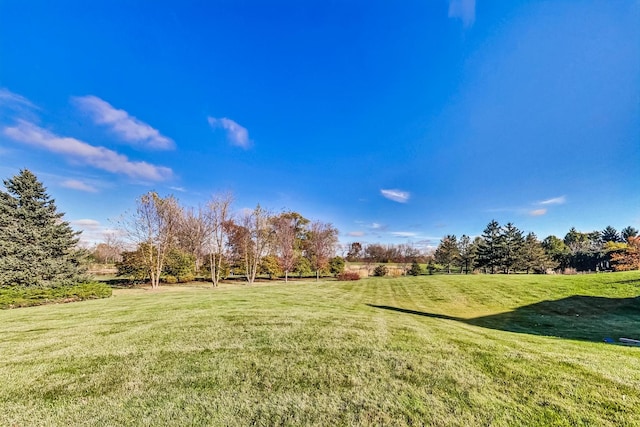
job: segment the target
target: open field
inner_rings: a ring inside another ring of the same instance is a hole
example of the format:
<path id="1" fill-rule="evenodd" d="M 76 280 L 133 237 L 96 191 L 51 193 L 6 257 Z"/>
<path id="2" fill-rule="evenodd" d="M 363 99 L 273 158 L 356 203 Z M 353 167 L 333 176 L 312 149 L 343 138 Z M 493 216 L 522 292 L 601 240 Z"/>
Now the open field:
<path id="1" fill-rule="evenodd" d="M 640 348 L 601 343 L 604 337 L 640 337 L 640 272 L 576 276 L 432 276 L 370 279 L 353 282 L 299 282 L 288 284 L 227 285 L 214 291 L 204 283 L 163 288 L 155 292 L 143 289 L 117 289 L 109 299 L 0 311 L 0 425 L 484 425 L 640 425 Z"/>

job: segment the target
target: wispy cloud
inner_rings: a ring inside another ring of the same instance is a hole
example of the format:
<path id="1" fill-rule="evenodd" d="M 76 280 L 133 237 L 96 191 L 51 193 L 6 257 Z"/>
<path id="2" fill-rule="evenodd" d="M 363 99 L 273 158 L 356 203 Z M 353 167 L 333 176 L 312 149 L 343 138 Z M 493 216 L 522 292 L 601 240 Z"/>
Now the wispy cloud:
<path id="1" fill-rule="evenodd" d="M 98 189 L 82 181 L 78 180 L 66 180 L 61 183 L 63 187 L 76 190 L 94 193 L 98 192 Z"/>
<path id="2" fill-rule="evenodd" d="M 176 148 L 173 140 L 163 135 L 156 129 L 132 116 L 127 112 L 123 110 L 114 108 L 111 104 L 93 95 L 79 97 L 72 97 L 72 100 L 80 109 L 89 114 L 96 124 L 108 126 L 119 138 L 130 144 L 152 149 L 165 150 Z"/>
<path id="3" fill-rule="evenodd" d="M 567 201 L 565 196 L 559 196 L 561 197 L 557 197 L 545 200 L 538 203 L 538 204 L 543 205 L 556 205 L 563 204 Z"/>
<path id="4" fill-rule="evenodd" d="M 184 187 L 174 186 L 170 186 L 169 189 L 180 192 L 186 192 L 186 189 Z"/>
<path id="5" fill-rule="evenodd" d="M 38 107 L 29 100 L 23 96 L 12 92 L 5 88 L 0 88 L 0 105 L 6 106 L 11 108 L 15 108 L 26 107 L 32 109 L 38 109 Z"/>
<path id="6" fill-rule="evenodd" d="M 347 233 L 347 236 L 352 237 L 361 237 L 365 235 L 366 233 L 362 231 L 352 231 Z"/>
<path id="7" fill-rule="evenodd" d="M 547 213 L 547 209 L 537 209 L 529 211 L 529 215 L 534 216 L 541 216 L 546 214 Z"/>
<path id="8" fill-rule="evenodd" d="M 396 189 L 381 189 L 380 192 L 382 196 L 390 200 L 400 203 L 406 203 L 410 197 L 410 193 L 408 192 Z"/>
<path id="9" fill-rule="evenodd" d="M 231 144 L 246 149 L 250 148 L 251 144 L 247 129 L 231 119 L 225 118 L 220 118 L 208 117 L 208 123 L 213 128 L 221 128 L 226 131 L 227 137 Z"/>
<path id="10" fill-rule="evenodd" d="M 74 220 L 70 222 L 71 224 L 79 227 L 83 227 L 91 229 L 96 229 L 100 227 L 101 227 L 101 225 L 99 221 L 91 219 L 81 219 L 79 220 Z"/>
<path id="11" fill-rule="evenodd" d="M 419 236 L 417 235 L 419 234 L 415 232 L 401 231 L 397 231 L 395 232 L 390 232 L 391 235 L 395 237 L 406 238 L 411 238 Z"/>
<path id="12" fill-rule="evenodd" d="M 156 181 L 166 180 L 172 176 L 172 169 L 165 167 L 157 166 L 141 161 L 131 161 L 125 156 L 104 147 L 94 146 L 74 138 L 58 136 L 27 121 L 19 120 L 16 126 L 6 127 L 2 130 L 4 134 L 16 141 L 42 148 L 47 150 L 90 165 L 99 169 L 114 173 L 126 175 L 130 177 Z"/>
<path id="13" fill-rule="evenodd" d="M 468 28 L 468 27 L 472 26 L 475 21 L 475 0 L 449 0 L 449 4 L 448 15 L 451 18 L 456 18 L 462 21 L 464 26 Z"/>
<path id="14" fill-rule="evenodd" d="M 124 237 L 124 231 L 115 229 L 104 226 L 101 222 L 93 219 L 80 219 L 78 220 L 73 220 L 69 221 L 70 224 L 75 230 L 82 231 L 80 238 L 80 243 L 82 246 L 89 247 L 98 243 L 103 242 L 109 237 L 114 238 L 119 238 Z"/>

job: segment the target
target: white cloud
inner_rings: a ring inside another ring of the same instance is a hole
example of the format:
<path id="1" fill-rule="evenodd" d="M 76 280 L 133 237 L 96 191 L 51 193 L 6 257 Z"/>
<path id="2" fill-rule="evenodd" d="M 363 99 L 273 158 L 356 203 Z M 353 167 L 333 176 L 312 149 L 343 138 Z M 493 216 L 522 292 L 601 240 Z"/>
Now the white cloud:
<path id="1" fill-rule="evenodd" d="M 186 192 L 186 189 L 184 187 L 174 186 L 170 186 L 169 189 L 180 192 Z"/>
<path id="2" fill-rule="evenodd" d="M 96 193 L 94 192 L 98 192 L 97 188 L 78 180 L 66 180 L 61 183 L 63 187 L 82 191 Z"/>
<path id="3" fill-rule="evenodd" d="M 396 202 L 401 203 L 406 203 L 410 197 L 410 193 L 408 192 L 396 189 L 381 189 L 380 191 L 383 197 Z"/>
<path id="4" fill-rule="evenodd" d="M 114 108 L 111 104 L 95 96 L 90 95 L 82 97 L 73 97 L 72 100 L 78 107 L 89 114 L 96 124 L 107 126 L 123 140 L 131 144 L 143 146 L 147 148 L 163 150 L 176 148 L 173 140 L 161 134 L 158 130 L 130 115 L 126 111 Z"/>
<path id="5" fill-rule="evenodd" d="M 81 220 L 76 220 L 70 221 L 70 224 L 76 226 L 94 230 L 100 228 L 101 225 L 99 221 L 91 219 L 79 219 Z"/>
<path id="6" fill-rule="evenodd" d="M 216 128 L 221 127 L 226 131 L 227 137 L 232 144 L 233 145 L 246 149 L 250 148 L 251 144 L 247 129 L 230 119 L 226 118 L 220 118 L 208 117 L 208 122 L 212 128 Z"/>
<path id="7" fill-rule="evenodd" d="M 559 196 L 561 197 L 557 197 L 545 200 L 538 203 L 538 204 L 543 205 L 556 205 L 563 204 L 567 201 L 565 196 Z"/>
<path id="8" fill-rule="evenodd" d="M 12 92 L 5 88 L 0 88 L 0 104 L 7 107 L 14 108 L 27 107 L 33 109 L 37 109 L 39 108 L 26 98 L 18 94 Z"/>
<path id="9" fill-rule="evenodd" d="M 106 227 L 99 221 L 92 219 L 81 219 L 77 220 L 73 220 L 69 221 L 70 224 L 75 230 L 83 232 L 80 236 L 80 245 L 88 248 L 96 244 L 107 241 L 108 236 L 109 238 L 119 240 L 124 237 L 126 233 L 122 230 L 115 229 Z"/>
<path id="10" fill-rule="evenodd" d="M 535 209 L 537 210 L 533 210 L 529 211 L 529 215 L 534 216 L 541 216 L 546 214 L 547 213 L 547 209 Z"/>
<path id="11" fill-rule="evenodd" d="M 130 177 L 158 181 L 166 180 L 172 176 L 172 170 L 166 167 L 156 166 L 143 161 L 133 162 L 123 155 L 103 147 L 98 147 L 70 137 L 60 137 L 27 121 L 19 120 L 16 126 L 4 128 L 3 133 L 14 140 L 44 149 L 90 165 L 99 169 L 114 173 L 126 175 Z"/>
<path id="12" fill-rule="evenodd" d="M 475 0 L 449 0 L 449 4 L 448 15 L 451 18 L 457 18 L 462 20 L 464 26 L 468 27 L 472 26 L 475 20 Z"/>
<path id="13" fill-rule="evenodd" d="M 352 237 L 361 237 L 365 235 L 365 232 L 361 231 L 352 231 L 347 233 L 347 236 Z"/>
<path id="14" fill-rule="evenodd" d="M 412 232 L 402 231 L 399 231 L 395 232 L 390 232 L 391 235 L 395 237 L 408 238 L 417 237 L 418 235 L 418 233 Z"/>

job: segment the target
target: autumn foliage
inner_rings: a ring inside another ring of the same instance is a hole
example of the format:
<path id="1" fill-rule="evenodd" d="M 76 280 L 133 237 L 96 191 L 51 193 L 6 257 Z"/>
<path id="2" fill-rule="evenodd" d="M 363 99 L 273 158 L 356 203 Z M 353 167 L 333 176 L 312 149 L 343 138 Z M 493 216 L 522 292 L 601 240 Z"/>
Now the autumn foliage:
<path id="1" fill-rule="evenodd" d="M 627 245 L 625 249 L 611 254 L 611 261 L 616 271 L 623 271 L 640 269 L 640 235 L 635 237 L 629 237 Z"/>

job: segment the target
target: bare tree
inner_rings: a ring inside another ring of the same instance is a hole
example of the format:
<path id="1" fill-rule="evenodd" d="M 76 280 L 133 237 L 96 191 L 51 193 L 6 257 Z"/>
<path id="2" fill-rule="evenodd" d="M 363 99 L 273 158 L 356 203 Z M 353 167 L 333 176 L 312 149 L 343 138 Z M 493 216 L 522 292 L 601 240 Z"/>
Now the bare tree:
<path id="1" fill-rule="evenodd" d="M 285 274 L 285 282 L 288 282 L 288 273 L 294 270 L 298 254 L 300 250 L 300 243 L 303 238 L 305 227 L 309 221 L 296 212 L 286 212 L 272 218 L 273 234 L 273 247 L 279 260 L 280 266 Z"/>
<path id="2" fill-rule="evenodd" d="M 208 225 L 207 245 L 209 253 L 209 258 L 210 270 L 213 287 L 217 287 L 221 279 L 223 263 L 228 257 L 228 250 L 230 233 L 230 229 L 229 225 L 232 221 L 231 206 L 233 202 L 233 197 L 231 193 L 226 193 L 219 195 L 214 195 L 207 205 L 206 222 Z"/>
<path id="3" fill-rule="evenodd" d="M 128 218 L 124 220 L 122 224 L 128 238 L 141 250 L 144 266 L 149 272 L 153 289 L 158 289 L 160 276 L 163 269 L 165 258 L 175 239 L 182 214 L 182 210 L 177 201 L 173 196 L 162 198 L 155 192 L 150 192 L 138 198 L 135 212 Z"/>
<path id="4" fill-rule="evenodd" d="M 338 239 L 338 231 L 332 224 L 315 221 L 310 225 L 306 248 L 308 257 L 311 263 L 312 267 L 316 272 L 316 281 L 319 280 L 320 271 L 326 268 L 331 257 L 334 256 L 336 246 Z"/>
<path id="5" fill-rule="evenodd" d="M 270 214 L 258 205 L 252 212 L 245 212 L 241 220 L 241 225 L 245 231 L 241 240 L 241 251 L 245 269 L 245 273 L 247 280 L 250 284 L 254 283 L 261 259 L 267 254 L 272 236 L 269 224 Z"/>
<path id="6" fill-rule="evenodd" d="M 419 256 L 419 252 L 411 243 L 407 243 L 398 245 L 399 260 L 398 260 L 401 265 L 401 270 L 403 275 L 406 275 L 409 269 L 409 265 Z"/>
<path id="7" fill-rule="evenodd" d="M 195 273 L 199 272 L 205 255 L 205 248 L 210 231 L 210 225 L 208 221 L 208 212 L 201 207 L 196 210 L 192 208 L 184 210 L 181 216 L 177 233 L 177 243 L 179 248 L 183 251 L 193 256 L 195 265 Z"/>

